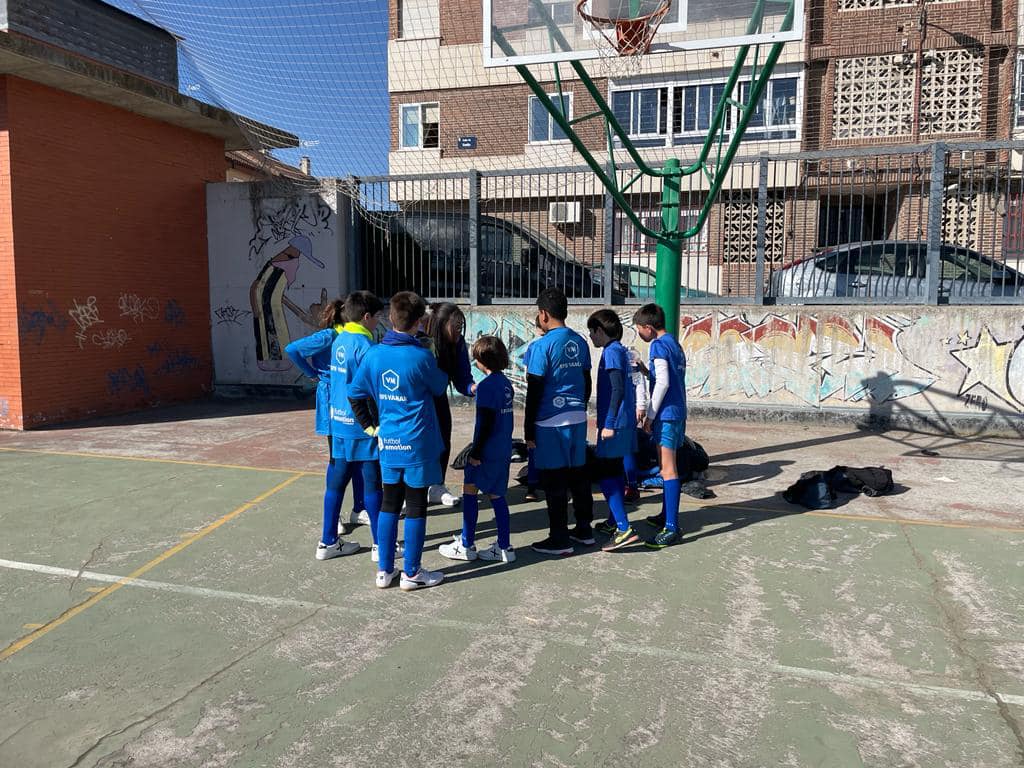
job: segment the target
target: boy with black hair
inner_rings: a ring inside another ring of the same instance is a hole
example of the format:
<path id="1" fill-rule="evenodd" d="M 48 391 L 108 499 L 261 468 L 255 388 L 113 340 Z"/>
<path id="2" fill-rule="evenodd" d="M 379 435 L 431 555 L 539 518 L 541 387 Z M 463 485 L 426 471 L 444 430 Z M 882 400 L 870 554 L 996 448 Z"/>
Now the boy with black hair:
<path id="1" fill-rule="evenodd" d="M 664 310 L 658 305 L 651 303 L 643 306 L 636 312 L 633 319 L 638 335 L 650 345 L 649 375 L 651 382 L 651 401 L 645 421 L 645 430 L 652 434 L 658 446 L 660 469 L 664 482 L 663 497 L 663 527 L 646 546 L 659 549 L 679 542 L 681 538 L 678 528 L 680 485 L 676 463 L 676 451 L 684 443 L 686 422 L 685 357 L 677 339 L 666 331 Z"/>
<path id="2" fill-rule="evenodd" d="M 342 310 L 343 323 L 331 347 L 331 370 L 330 411 L 332 430 L 332 458 L 346 468 L 348 477 L 361 477 L 364 502 L 371 534 L 371 558 L 374 563 L 378 561 L 377 528 L 382 492 L 376 440 L 366 434 L 355 418 L 349 399 L 349 390 L 363 360 L 373 346 L 373 332 L 377 327 L 384 304 L 377 296 L 368 291 L 355 291 L 346 298 Z"/>
<path id="3" fill-rule="evenodd" d="M 515 554 L 510 541 L 510 513 L 506 498 L 512 446 L 514 390 L 511 383 L 502 372 L 508 367 L 509 359 L 506 347 L 497 336 L 481 336 L 472 346 L 472 356 L 477 366 L 486 376 L 476 387 L 476 421 L 473 440 L 465 468 L 465 480 L 462 499 L 463 525 L 461 534 L 455 536 L 452 542 L 439 546 L 439 553 L 448 559 L 472 561 L 477 559 L 507 563 L 515 562 Z M 475 538 L 479 506 L 478 491 L 489 494 L 494 512 L 498 540 L 488 547 L 478 551 L 475 545 Z"/>
<path id="4" fill-rule="evenodd" d="M 536 324 L 543 336 L 530 344 L 527 372 L 527 393 L 524 431 L 528 447 L 534 448 L 535 463 L 540 472 L 549 518 L 549 537 L 532 545 L 533 550 L 544 554 L 563 555 L 573 553 L 573 541 L 586 545 L 594 544 L 592 521 L 593 502 L 586 464 L 587 403 L 591 395 L 590 352 L 584 338 L 564 325 L 569 311 L 566 296 L 557 288 L 546 288 L 538 294 Z M 568 503 L 571 493 L 577 525 L 571 533 L 568 528 Z"/>
<path id="5" fill-rule="evenodd" d="M 607 521 L 602 529 L 611 537 L 602 550 L 610 552 L 638 542 L 640 537 L 630 525 L 625 508 L 625 475 L 624 458 L 632 455 L 636 448 L 635 390 L 628 380 L 630 365 L 628 352 L 621 343 L 623 329 L 618 315 L 610 309 L 601 309 L 590 315 L 587 324 L 592 343 L 602 350 L 597 379 L 597 422 L 598 432 L 595 453 L 598 465 L 599 484 L 608 504 L 613 524 L 608 531 Z"/>
<path id="6" fill-rule="evenodd" d="M 394 566 L 398 519 L 404 501 L 407 506 L 404 533 L 404 569 L 401 574 L 400 588 L 408 591 L 437 585 L 443 581 L 443 574 L 422 568 L 421 559 L 426 530 L 427 488 L 441 481 L 439 457 L 443 445 L 432 398 L 444 393 L 449 379 L 438 367 L 433 354 L 422 346 L 414 334 L 426 311 L 424 300 L 413 292 L 401 292 L 391 297 L 389 318 L 393 329 L 365 356 L 348 393 L 355 417 L 368 436 L 376 437 L 383 485 L 383 499 L 377 527 L 379 558 L 376 587 L 388 588 L 399 574 Z"/>

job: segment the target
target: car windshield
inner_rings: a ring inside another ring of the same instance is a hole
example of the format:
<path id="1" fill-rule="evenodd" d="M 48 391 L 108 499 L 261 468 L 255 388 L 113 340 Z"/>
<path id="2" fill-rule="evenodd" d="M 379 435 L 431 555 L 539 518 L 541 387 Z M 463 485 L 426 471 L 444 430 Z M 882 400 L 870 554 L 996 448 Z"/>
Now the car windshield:
<path id="1" fill-rule="evenodd" d="M 1021 278 L 1012 269 L 996 263 L 969 249 L 944 247 L 941 252 L 941 279 L 946 280 L 980 282 L 1001 282 L 1018 280 Z"/>

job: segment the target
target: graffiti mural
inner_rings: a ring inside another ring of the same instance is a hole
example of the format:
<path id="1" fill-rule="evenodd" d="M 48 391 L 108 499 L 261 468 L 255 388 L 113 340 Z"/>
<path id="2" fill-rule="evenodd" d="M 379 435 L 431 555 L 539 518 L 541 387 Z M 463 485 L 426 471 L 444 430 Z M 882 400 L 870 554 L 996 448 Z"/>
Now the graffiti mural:
<path id="1" fill-rule="evenodd" d="M 949 354 L 965 369 L 957 394 L 964 399 L 965 404 L 978 406 L 983 402 L 985 411 L 989 405 L 988 398 L 983 395 L 986 391 L 1000 400 L 1002 405 L 1007 405 L 1018 411 L 1024 409 L 1024 350 L 1020 349 L 1024 341 L 1024 337 L 1003 341 L 999 340 L 986 324 L 975 335 L 966 330 L 956 337 L 960 348 L 951 350 Z"/>
<path id="2" fill-rule="evenodd" d="M 467 314 L 466 340 L 469 347 L 481 336 L 492 335 L 499 337 L 503 341 L 509 352 L 510 366 L 505 373 L 513 384 L 519 399 L 525 398 L 526 372 L 524 357 L 528 345 L 539 333 L 530 319 L 516 314 L 492 314 L 472 311 Z M 473 372 L 477 382 L 483 378 L 483 374 L 474 367 Z"/>

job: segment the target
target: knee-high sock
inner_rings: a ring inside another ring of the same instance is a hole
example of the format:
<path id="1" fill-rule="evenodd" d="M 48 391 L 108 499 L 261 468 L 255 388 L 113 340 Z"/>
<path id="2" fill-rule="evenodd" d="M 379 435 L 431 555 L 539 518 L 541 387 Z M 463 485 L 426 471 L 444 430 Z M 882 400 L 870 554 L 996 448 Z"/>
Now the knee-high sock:
<path id="1" fill-rule="evenodd" d="M 404 523 L 404 571 L 409 576 L 413 576 L 420 570 L 422 550 L 424 545 L 426 529 L 426 517 L 411 517 L 407 516 Z"/>
<path id="2" fill-rule="evenodd" d="M 628 453 L 623 460 L 625 471 L 626 485 L 630 488 L 638 488 L 638 467 L 634 453 Z"/>
<path id="3" fill-rule="evenodd" d="M 535 449 L 528 449 L 527 480 L 528 487 L 536 487 L 541 481 L 541 474 L 539 469 L 535 466 L 534 455 Z"/>
<path id="4" fill-rule="evenodd" d="M 377 462 L 368 461 L 362 463 L 361 471 L 353 476 L 361 478 L 364 490 L 363 497 L 364 506 L 370 519 L 370 530 L 373 543 L 378 545 L 377 531 L 378 521 L 382 500 L 382 494 L 379 473 L 379 467 Z"/>
<path id="5" fill-rule="evenodd" d="M 491 500 L 492 506 L 494 510 L 497 533 L 497 539 L 498 547 L 502 549 L 508 549 L 511 547 L 510 540 L 510 513 L 507 501 L 505 497 L 500 497 Z"/>
<path id="6" fill-rule="evenodd" d="M 477 494 L 466 494 L 464 493 L 462 497 L 462 510 L 463 516 L 462 539 L 463 546 L 468 547 L 474 546 L 475 542 L 475 536 L 478 518 L 479 503 Z"/>
<path id="7" fill-rule="evenodd" d="M 624 494 L 624 483 L 621 477 L 600 479 L 600 487 L 608 503 L 610 511 L 617 528 L 621 532 L 626 531 L 629 527 L 628 517 L 625 509 Z"/>
<path id="8" fill-rule="evenodd" d="M 348 467 L 344 459 L 332 459 L 327 466 L 323 504 L 323 518 L 321 542 L 328 545 L 336 543 L 338 536 L 338 524 L 341 506 L 344 494 L 344 488 L 348 473 Z"/>
<path id="9" fill-rule="evenodd" d="M 352 491 L 352 511 L 357 513 L 361 510 L 366 509 L 365 493 L 367 489 L 362 472 L 355 468 L 351 475 L 350 479 Z"/>
<path id="10" fill-rule="evenodd" d="M 545 502 L 549 518 L 549 535 L 560 543 L 568 540 L 568 491 L 565 474 L 567 470 L 563 469 L 558 471 L 546 470 L 541 471 L 541 480 L 545 495 Z"/>
<path id="11" fill-rule="evenodd" d="M 680 500 L 680 490 L 681 484 L 679 479 L 665 480 L 663 491 L 664 495 L 664 499 L 663 503 L 666 517 L 665 528 L 672 531 L 678 530 L 678 519 Z"/>
<path id="12" fill-rule="evenodd" d="M 397 512 L 386 512 L 382 510 L 379 514 L 377 525 L 377 536 L 379 564 L 379 570 L 390 572 L 395 569 L 395 547 L 397 539 L 398 523 L 399 516 Z"/>

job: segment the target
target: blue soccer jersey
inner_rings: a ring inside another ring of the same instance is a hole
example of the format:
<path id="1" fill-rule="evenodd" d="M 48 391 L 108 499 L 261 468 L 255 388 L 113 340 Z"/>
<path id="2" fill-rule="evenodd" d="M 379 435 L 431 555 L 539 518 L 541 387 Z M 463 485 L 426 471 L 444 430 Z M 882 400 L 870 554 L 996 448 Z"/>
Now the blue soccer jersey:
<path id="1" fill-rule="evenodd" d="M 563 417 L 566 423 L 577 423 L 585 419 L 586 409 L 584 372 L 591 369 L 589 346 L 581 336 L 567 327 L 561 327 L 550 330 L 529 346 L 527 373 L 544 378 L 544 390 L 537 416 L 537 425 L 547 421 L 556 421 Z"/>
<path id="2" fill-rule="evenodd" d="M 666 333 L 653 341 L 650 346 L 650 373 L 652 392 L 656 384 L 655 360 L 662 359 L 667 362 L 669 379 L 667 391 L 656 417 L 663 421 L 685 421 L 687 417 L 685 382 L 685 356 L 674 336 Z"/>
<path id="3" fill-rule="evenodd" d="M 635 389 L 630 379 L 631 365 L 628 352 L 619 341 L 615 339 L 603 349 L 598 369 L 597 384 L 597 421 L 598 429 L 606 428 L 618 430 L 635 428 L 636 420 L 636 400 Z M 610 370 L 617 370 L 621 372 L 624 386 L 623 396 L 618 407 L 614 413 L 609 413 L 611 394 Z"/>
<path id="4" fill-rule="evenodd" d="M 480 409 L 491 409 L 495 414 L 494 424 L 479 453 L 484 463 L 509 463 L 512 449 L 514 391 L 511 383 L 502 372 L 493 372 L 478 384 L 476 394 L 478 416 L 474 432 L 474 447 L 479 439 L 480 422 L 479 413 Z"/>

